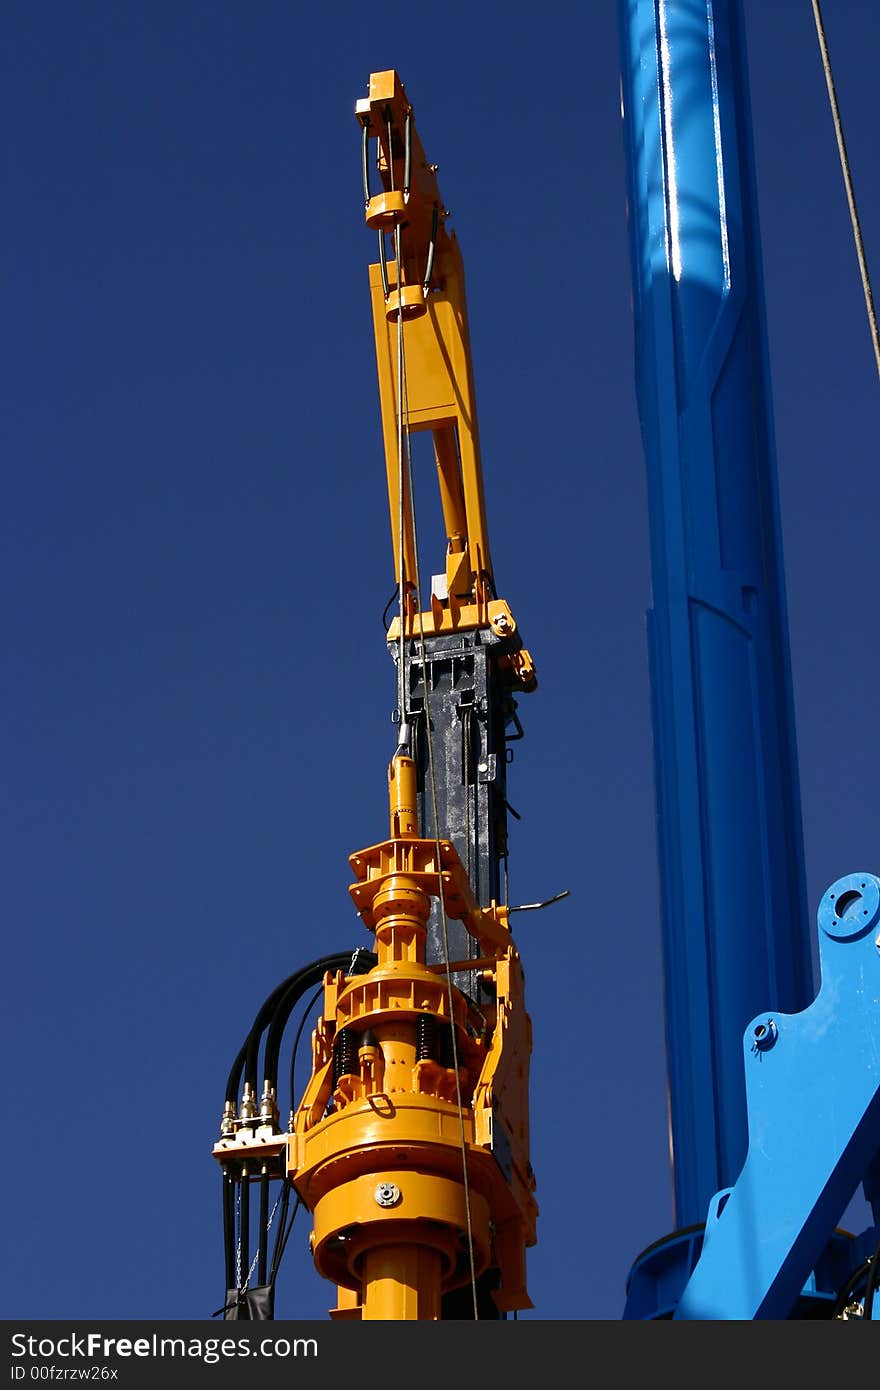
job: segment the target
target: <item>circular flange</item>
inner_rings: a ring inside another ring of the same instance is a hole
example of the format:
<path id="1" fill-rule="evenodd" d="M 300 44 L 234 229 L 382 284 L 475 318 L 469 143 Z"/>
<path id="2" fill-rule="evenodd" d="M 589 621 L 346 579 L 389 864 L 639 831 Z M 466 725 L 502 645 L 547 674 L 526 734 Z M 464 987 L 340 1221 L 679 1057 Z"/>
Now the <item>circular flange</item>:
<path id="1" fill-rule="evenodd" d="M 856 873 L 842 877 L 832 884 L 823 897 L 818 910 L 818 924 L 820 929 L 833 939 L 839 941 L 855 940 L 863 936 L 880 921 L 880 879 L 869 873 Z"/>
<path id="2" fill-rule="evenodd" d="M 396 321 L 399 309 L 403 320 L 408 321 L 423 315 L 428 311 L 423 287 L 418 284 L 403 284 L 398 291 L 396 287 L 390 291 L 386 304 L 386 318 L 390 321 Z"/>
<path id="3" fill-rule="evenodd" d="M 403 220 L 406 210 L 406 202 L 402 190 L 390 190 L 371 197 L 366 205 L 365 218 L 368 227 L 385 231 L 391 230 L 396 223 Z"/>

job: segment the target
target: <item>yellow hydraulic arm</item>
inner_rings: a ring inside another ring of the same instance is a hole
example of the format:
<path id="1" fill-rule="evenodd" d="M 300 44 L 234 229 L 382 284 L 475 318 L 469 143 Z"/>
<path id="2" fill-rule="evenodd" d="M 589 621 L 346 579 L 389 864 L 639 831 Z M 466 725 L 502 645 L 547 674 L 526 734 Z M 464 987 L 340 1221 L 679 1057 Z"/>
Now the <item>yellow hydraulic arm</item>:
<path id="1" fill-rule="evenodd" d="M 489 545 L 462 259 L 456 235 L 447 228 L 448 215 L 437 182 L 437 165 L 428 162 L 414 124 L 413 112 L 395 70 L 371 74 L 368 96 L 357 103 L 356 114 L 362 130 L 365 222 L 379 233 L 379 259 L 369 270 L 396 579 L 403 592 L 408 636 L 492 626 L 501 636 L 512 637 L 517 628 L 512 612 L 496 593 Z M 431 430 L 446 537 L 445 568 L 432 582 L 430 607 L 415 624 L 416 554 L 415 528 L 405 434 Z M 535 674 L 530 655 L 518 643 L 510 658 L 517 682 L 524 690 L 535 687 Z M 376 166 L 383 191 L 370 193 L 370 170 Z M 395 619 L 388 638 L 398 633 Z M 387 255 L 391 238 L 393 259 Z"/>

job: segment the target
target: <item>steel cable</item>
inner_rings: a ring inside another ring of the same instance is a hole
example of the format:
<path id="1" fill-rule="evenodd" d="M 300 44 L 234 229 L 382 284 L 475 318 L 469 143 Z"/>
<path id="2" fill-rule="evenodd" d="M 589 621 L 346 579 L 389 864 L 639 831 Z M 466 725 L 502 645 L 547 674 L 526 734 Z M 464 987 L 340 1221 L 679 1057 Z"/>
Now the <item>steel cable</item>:
<path id="1" fill-rule="evenodd" d="M 865 253 L 844 135 L 819 0 L 811 0 L 825 78 L 831 109 L 853 232 L 877 369 L 880 377 L 880 336 Z"/>

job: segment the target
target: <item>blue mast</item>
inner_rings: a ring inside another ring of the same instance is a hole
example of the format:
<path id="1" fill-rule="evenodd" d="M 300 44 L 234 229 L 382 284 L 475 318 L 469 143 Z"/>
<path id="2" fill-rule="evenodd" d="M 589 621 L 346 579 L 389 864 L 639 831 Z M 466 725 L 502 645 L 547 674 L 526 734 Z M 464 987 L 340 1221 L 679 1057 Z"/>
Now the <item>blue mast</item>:
<path id="1" fill-rule="evenodd" d="M 742 1030 L 761 1009 L 800 1011 L 813 997 L 795 737 L 741 0 L 620 0 L 624 123 L 628 171 L 638 399 L 648 471 L 653 599 L 649 628 L 664 959 L 666 1029 L 676 1224 L 681 1228 L 704 1222 L 711 1197 L 736 1181 L 747 1150 Z"/>

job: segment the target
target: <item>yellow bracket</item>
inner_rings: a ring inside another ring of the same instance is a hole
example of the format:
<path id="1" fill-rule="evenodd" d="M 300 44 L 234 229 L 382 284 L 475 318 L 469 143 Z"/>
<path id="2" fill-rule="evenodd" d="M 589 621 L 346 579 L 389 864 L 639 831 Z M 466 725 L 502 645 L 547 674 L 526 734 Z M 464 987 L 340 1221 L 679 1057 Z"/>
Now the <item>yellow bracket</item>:
<path id="1" fill-rule="evenodd" d="M 405 635 L 410 639 L 478 628 L 490 629 L 499 637 L 507 640 L 509 649 L 497 658 L 497 669 L 508 671 L 511 685 L 517 685 L 525 692 L 530 692 L 537 687 L 537 677 L 533 660 L 529 651 L 523 647 L 517 633 L 517 625 L 508 604 L 501 599 L 471 603 L 460 603 L 450 596 L 445 604 L 432 594 L 430 611 L 418 615 L 412 607 L 406 612 Z M 389 625 L 387 640 L 391 645 L 400 638 L 400 619 L 396 616 Z"/>
<path id="2" fill-rule="evenodd" d="M 464 867 L 453 844 L 447 840 L 439 840 L 439 865 L 437 855 L 438 841 L 409 838 L 388 840 L 351 855 L 349 861 L 358 881 L 349 887 L 349 891 L 363 921 L 371 930 L 375 925 L 373 904 L 376 897 L 395 877 L 404 876 L 427 894 L 437 897 L 442 897 L 447 917 L 460 921 L 488 954 L 497 954 L 508 949 L 511 943 L 507 905 L 492 904 L 490 908 L 482 908 L 476 901 Z"/>

